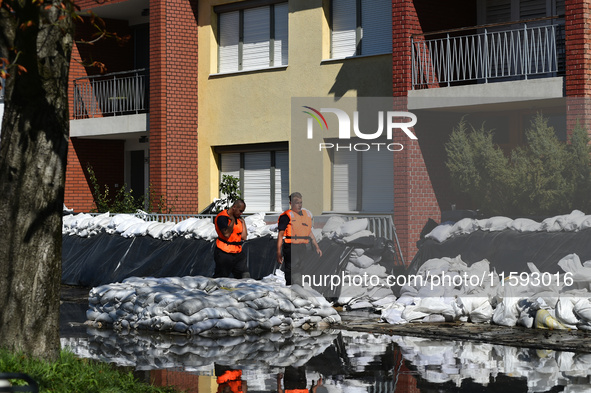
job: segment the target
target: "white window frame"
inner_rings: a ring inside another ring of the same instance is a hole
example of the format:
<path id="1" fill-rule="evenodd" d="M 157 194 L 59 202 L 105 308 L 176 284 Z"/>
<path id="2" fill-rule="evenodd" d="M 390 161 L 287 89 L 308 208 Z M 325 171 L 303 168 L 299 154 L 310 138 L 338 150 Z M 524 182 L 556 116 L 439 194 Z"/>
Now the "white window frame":
<path id="1" fill-rule="evenodd" d="M 288 43 L 289 17 L 288 2 L 284 0 L 253 0 L 244 2 L 221 5 L 213 8 L 218 17 L 217 35 L 218 39 L 218 60 L 217 69 L 218 73 L 224 73 L 241 72 L 281 67 L 286 67 L 288 62 Z M 228 22 L 232 23 L 229 31 L 224 27 Z M 262 16 L 264 24 L 254 21 Z M 262 59 L 261 54 L 266 54 L 267 59 Z M 264 17 L 264 13 L 268 13 L 268 19 Z M 224 41 L 228 40 L 228 46 Z"/>
<path id="2" fill-rule="evenodd" d="M 392 32 L 391 1 L 379 0 L 332 0 L 330 12 L 331 39 L 330 52 L 330 59 L 336 59 L 361 56 L 368 56 L 392 53 Z M 337 2 L 350 3 L 346 9 L 336 5 Z M 384 12 L 377 7 L 385 7 L 390 12 Z M 370 23 L 376 18 L 385 18 L 375 23 Z M 338 19 L 340 14 L 343 19 Z M 365 35 L 366 41 L 363 41 Z"/>

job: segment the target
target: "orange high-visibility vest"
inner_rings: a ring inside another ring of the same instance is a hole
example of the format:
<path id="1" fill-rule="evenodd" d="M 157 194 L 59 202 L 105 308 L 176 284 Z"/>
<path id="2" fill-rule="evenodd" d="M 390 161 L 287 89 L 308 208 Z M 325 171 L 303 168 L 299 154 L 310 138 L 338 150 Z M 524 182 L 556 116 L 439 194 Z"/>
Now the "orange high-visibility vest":
<path id="1" fill-rule="evenodd" d="M 229 237 L 225 237 L 222 233 L 218 226 L 218 218 L 222 216 L 228 217 L 230 219 L 227 209 L 219 213 L 216 217 L 214 221 L 215 225 L 215 229 L 219 238 L 216 241 L 216 246 L 222 251 L 229 253 L 240 253 L 242 250 L 242 234 L 243 228 L 242 221 L 237 219 L 234 225 L 233 230 Z"/>
<path id="2" fill-rule="evenodd" d="M 285 230 L 284 235 L 285 243 L 300 244 L 307 244 L 310 239 L 310 235 L 312 228 L 312 214 L 308 210 L 302 209 L 302 216 L 290 210 L 285 211 L 282 215 L 286 215 L 291 219 Z"/>

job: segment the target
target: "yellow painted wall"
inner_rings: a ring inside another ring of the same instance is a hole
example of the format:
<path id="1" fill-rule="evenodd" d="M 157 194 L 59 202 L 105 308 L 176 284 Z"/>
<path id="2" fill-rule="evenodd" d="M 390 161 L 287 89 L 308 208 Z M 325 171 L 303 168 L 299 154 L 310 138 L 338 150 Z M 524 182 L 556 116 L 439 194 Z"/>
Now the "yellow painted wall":
<path id="1" fill-rule="evenodd" d="M 213 146 L 274 142 L 291 142 L 290 127 L 291 97 L 387 97 L 392 95 L 392 55 L 361 57 L 343 60 L 329 60 L 330 34 L 328 23 L 328 0 L 289 0 L 289 47 L 288 66 L 277 69 L 244 72 L 221 75 L 217 73 L 217 17 L 212 10 L 214 6 L 236 1 L 211 0 L 199 2 L 199 187 L 199 210 L 203 209 L 218 195 L 219 171 L 213 150 Z M 315 214 L 330 209 L 330 172 L 322 169 L 312 172 L 307 168 L 315 168 L 317 163 L 309 162 L 306 170 L 307 176 L 294 176 L 294 155 L 298 154 L 290 148 L 290 191 L 296 190 L 313 197 L 305 198 L 305 206 Z M 322 165 L 322 159 L 317 165 Z"/>

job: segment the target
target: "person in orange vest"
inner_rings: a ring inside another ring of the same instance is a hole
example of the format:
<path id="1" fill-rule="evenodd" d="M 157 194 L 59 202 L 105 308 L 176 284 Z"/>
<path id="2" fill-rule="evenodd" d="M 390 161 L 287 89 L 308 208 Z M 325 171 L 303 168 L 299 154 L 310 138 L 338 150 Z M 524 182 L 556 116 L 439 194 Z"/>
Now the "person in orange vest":
<path id="1" fill-rule="evenodd" d="M 287 286 L 292 284 L 292 267 L 296 267 L 296 272 L 294 282 L 300 284 L 301 275 L 297 271 L 302 261 L 304 261 L 310 244 L 314 246 L 318 255 L 322 257 L 322 253 L 312 232 L 312 214 L 309 210 L 302 208 L 302 195 L 298 192 L 294 192 L 289 196 L 290 202 L 290 209 L 281 214 L 278 220 L 277 261 L 280 265 L 283 264 L 286 282 Z"/>
<path id="2" fill-rule="evenodd" d="M 245 203 L 242 199 L 238 199 L 231 207 L 220 212 L 215 218 L 214 222 L 216 231 L 218 236 L 214 253 L 215 268 L 214 277 L 230 277 L 230 273 L 235 278 L 250 278 L 245 254 L 242 249 L 242 244 L 247 238 L 247 228 L 244 221 L 241 217 L 246 207 Z"/>

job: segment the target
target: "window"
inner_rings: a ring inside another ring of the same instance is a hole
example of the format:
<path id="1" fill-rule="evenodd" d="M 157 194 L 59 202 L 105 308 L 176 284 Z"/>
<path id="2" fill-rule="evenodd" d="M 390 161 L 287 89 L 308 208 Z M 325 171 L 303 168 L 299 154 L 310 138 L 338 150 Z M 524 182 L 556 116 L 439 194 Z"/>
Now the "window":
<path id="1" fill-rule="evenodd" d="M 565 14 L 565 0 L 479 0 L 478 4 L 479 14 L 479 24 L 490 24 L 514 21 L 534 19 Z M 548 23 L 547 22 L 538 22 L 540 23 Z"/>
<path id="2" fill-rule="evenodd" d="M 218 62 L 218 72 L 222 73 L 227 72 L 254 70 L 287 65 L 288 55 L 288 2 L 268 2 L 273 4 L 256 7 L 235 9 L 236 5 L 232 4 L 215 7 L 214 11 L 218 13 L 218 37 L 219 41 Z M 243 7 L 247 7 L 249 2 L 237 3 Z"/>
<path id="3" fill-rule="evenodd" d="M 359 55 L 369 55 L 391 53 L 392 49 L 392 2 L 384 0 L 333 0 L 331 12 L 332 17 L 331 58 L 341 58 Z"/>
<path id="4" fill-rule="evenodd" d="M 231 175 L 240 179 L 240 188 L 246 204 L 246 212 L 281 212 L 289 209 L 289 168 L 288 150 L 272 150 L 270 151 L 229 152 L 220 154 L 221 169 L 220 178 L 224 175 Z"/>
<path id="5" fill-rule="evenodd" d="M 387 150 L 373 151 L 360 151 L 338 150 L 333 152 L 332 191 L 332 211 L 347 212 L 360 211 L 370 213 L 389 213 L 393 211 L 394 195 L 393 153 Z"/>

